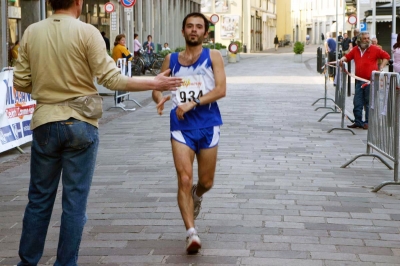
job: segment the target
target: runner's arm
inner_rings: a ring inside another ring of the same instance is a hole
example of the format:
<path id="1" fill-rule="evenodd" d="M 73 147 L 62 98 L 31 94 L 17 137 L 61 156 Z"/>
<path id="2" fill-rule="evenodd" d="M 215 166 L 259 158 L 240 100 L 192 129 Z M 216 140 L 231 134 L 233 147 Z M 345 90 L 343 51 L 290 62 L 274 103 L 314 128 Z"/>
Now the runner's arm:
<path id="1" fill-rule="evenodd" d="M 216 50 L 210 50 L 210 53 L 214 75 L 215 83 L 215 88 L 211 91 L 205 95 L 199 98 L 200 102 L 200 105 L 205 105 L 216 101 L 226 96 L 226 76 L 224 68 L 224 64 L 223 59 L 220 52 Z"/>

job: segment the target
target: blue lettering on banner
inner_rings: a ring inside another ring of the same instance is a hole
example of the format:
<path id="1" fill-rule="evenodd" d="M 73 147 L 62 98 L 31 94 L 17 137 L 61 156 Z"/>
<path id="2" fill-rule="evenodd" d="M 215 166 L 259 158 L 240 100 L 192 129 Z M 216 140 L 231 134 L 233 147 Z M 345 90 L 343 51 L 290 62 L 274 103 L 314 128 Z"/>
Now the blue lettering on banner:
<path id="1" fill-rule="evenodd" d="M 6 126 L 1 128 L 0 129 L 0 142 L 3 144 L 7 144 L 5 143 L 11 142 L 16 140 L 14 135 L 12 131 L 10 126 Z"/>
<path id="2" fill-rule="evenodd" d="M 31 94 L 26 93 L 17 91 L 15 91 L 15 94 L 12 86 L 8 84 L 8 80 L 6 79 L 3 80 L 7 88 L 6 101 L 6 105 L 12 105 L 16 103 L 19 103 L 31 101 Z"/>
<path id="3" fill-rule="evenodd" d="M 32 121 L 28 120 L 25 120 L 27 121 L 22 121 L 23 133 L 25 137 L 31 135 L 32 135 L 32 131 L 30 129 L 30 122 Z"/>
<path id="4" fill-rule="evenodd" d="M 15 139 L 19 139 L 23 137 L 22 131 L 21 128 L 21 124 L 19 123 L 14 123 L 16 124 L 12 124 L 12 129 L 13 127 L 14 136 L 17 138 Z"/>

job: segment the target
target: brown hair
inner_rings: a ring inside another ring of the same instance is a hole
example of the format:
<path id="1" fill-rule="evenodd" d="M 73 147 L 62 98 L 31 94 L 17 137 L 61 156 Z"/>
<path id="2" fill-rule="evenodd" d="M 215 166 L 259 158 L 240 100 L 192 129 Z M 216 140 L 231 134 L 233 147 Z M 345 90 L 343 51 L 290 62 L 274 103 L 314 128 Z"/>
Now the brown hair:
<path id="1" fill-rule="evenodd" d="M 209 22 L 207 18 L 206 18 L 204 14 L 196 12 L 195 12 L 188 14 L 184 19 L 182 25 L 182 30 L 186 29 L 185 28 L 186 22 L 189 17 L 201 17 L 204 21 L 205 32 L 208 32 L 209 28 Z"/>
<path id="2" fill-rule="evenodd" d="M 121 34 L 117 35 L 115 39 L 114 46 L 116 46 L 122 38 L 126 38 L 124 34 Z"/>
<path id="3" fill-rule="evenodd" d="M 397 35 L 397 40 L 395 44 L 393 45 L 393 49 L 395 49 L 400 48 L 400 34 Z"/>
<path id="4" fill-rule="evenodd" d="M 75 0 L 48 0 L 49 3 L 54 11 L 56 11 L 62 9 L 67 9 L 71 7 L 73 5 L 74 1 Z"/>

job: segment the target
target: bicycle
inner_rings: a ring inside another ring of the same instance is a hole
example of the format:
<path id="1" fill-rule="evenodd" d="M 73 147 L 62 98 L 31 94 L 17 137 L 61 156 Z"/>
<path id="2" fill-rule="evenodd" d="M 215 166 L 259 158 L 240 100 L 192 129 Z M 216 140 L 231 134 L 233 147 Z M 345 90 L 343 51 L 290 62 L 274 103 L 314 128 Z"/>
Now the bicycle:
<path id="1" fill-rule="evenodd" d="M 152 75 L 157 75 L 160 73 L 162 64 L 164 60 L 160 55 L 153 53 L 151 54 L 147 53 L 142 49 L 141 49 L 137 52 L 139 52 L 139 56 L 135 56 L 133 60 L 132 61 L 132 75 L 136 75 L 140 76 L 141 74 L 145 74 L 145 73 L 148 69 Z"/>

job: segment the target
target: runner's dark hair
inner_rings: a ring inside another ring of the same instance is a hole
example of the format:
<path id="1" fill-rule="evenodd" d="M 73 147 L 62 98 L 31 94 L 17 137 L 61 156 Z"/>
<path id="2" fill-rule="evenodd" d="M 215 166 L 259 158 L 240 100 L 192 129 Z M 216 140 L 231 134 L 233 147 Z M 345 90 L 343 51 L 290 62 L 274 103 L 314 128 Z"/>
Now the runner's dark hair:
<path id="1" fill-rule="evenodd" d="M 189 14 L 184 18 L 182 25 L 182 30 L 184 30 L 186 23 L 187 19 L 191 17 L 199 17 L 203 18 L 204 22 L 205 30 L 205 32 L 208 32 L 209 26 L 209 21 L 205 16 L 204 14 L 198 12 L 194 12 Z"/>
<path id="2" fill-rule="evenodd" d="M 48 2 L 51 6 L 54 11 L 60 10 L 63 9 L 67 9 L 71 7 L 74 2 L 74 0 L 47 0 Z"/>

